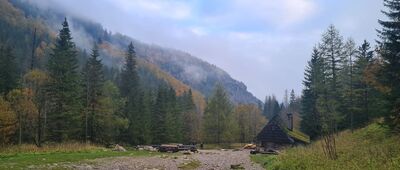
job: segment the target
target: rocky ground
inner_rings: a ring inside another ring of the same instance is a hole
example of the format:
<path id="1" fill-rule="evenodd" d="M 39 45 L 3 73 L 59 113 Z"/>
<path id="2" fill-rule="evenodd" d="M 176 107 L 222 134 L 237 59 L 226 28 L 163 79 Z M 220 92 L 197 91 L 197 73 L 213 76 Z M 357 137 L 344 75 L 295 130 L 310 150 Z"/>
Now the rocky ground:
<path id="1" fill-rule="evenodd" d="M 80 169 L 84 170 L 95 169 L 114 170 L 137 169 L 141 170 L 150 169 L 156 170 L 157 169 L 161 170 L 162 169 L 168 170 L 172 169 L 178 169 L 184 165 L 193 161 L 200 162 L 200 166 L 195 169 L 210 170 L 231 169 L 232 165 L 236 168 L 242 168 L 252 170 L 259 170 L 264 169 L 259 165 L 251 162 L 248 150 L 241 150 L 237 151 L 231 150 L 200 150 L 199 153 L 190 154 L 190 155 L 173 154 L 169 154 L 151 157 L 133 158 L 135 157 L 126 157 L 108 158 L 96 159 L 89 162 L 77 165 L 64 165 L 64 168 L 70 169 Z"/>

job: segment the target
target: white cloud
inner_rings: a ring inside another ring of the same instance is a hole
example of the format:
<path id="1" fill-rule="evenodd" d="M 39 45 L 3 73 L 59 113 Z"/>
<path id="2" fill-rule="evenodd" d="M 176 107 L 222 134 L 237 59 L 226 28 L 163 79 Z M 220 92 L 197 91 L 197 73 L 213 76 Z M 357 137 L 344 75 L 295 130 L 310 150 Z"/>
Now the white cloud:
<path id="1" fill-rule="evenodd" d="M 235 7 L 238 12 L 243 14 L 248 15 L 259 18 L 266 22 L 271 22 L 275 24 L 279 24 L 283 26 L 287 26 L 293 24 L 301 22 L 315 14 L 318 8 L 316 2 L 313 0 L 235 0 Z"/>
<path id="2" fill-rule="evenodd" d="M 199 36 L 203 36 L 207 35 L 207 33 L 204 28 L 200 27 L 194 27 L 190 28 L 190 31 L 196 35 Z"/>
<path id="3" fill-rule="evenodd" d="M 145 15 L 153 16 L 158 17 L 180 20 L 189 18 L 191 15 L 191 8 L 188 4 L 183 2 L 184 1 L 174 1 L 154 0 L 108 0 L 116 4 L 120 8 L 127 12 L 131 12 L 136 13 L 141 16 L 141 12 L 145 12 Z"/>

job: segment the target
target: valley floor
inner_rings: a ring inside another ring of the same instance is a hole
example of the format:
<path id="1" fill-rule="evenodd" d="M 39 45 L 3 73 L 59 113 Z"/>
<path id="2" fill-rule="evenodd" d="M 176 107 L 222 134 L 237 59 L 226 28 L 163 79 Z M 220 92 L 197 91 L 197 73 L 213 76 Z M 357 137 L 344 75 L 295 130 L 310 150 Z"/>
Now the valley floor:
<path id="1" fill-rule="evenodd" d="M 0 154 L 0 170 L 5 169 L 83 169 L 87 170 L 92 169 L 117 169 L 121 170 L 128 169 L 136 169 L 140 170 L 147 169 L 163 169 L 167 170 L 180 169 L 214 169 L 214 170 L 235 168 L 240 169 L 260 170 L 263 169 L 260 165 L 251 161 L 250 158 L 249 150 L 227 149 L 219 149 L 201 150 L 197 153 L 193 153 L 188 155 L 181 153 L 165 153 L 144 151 L 130 150 L 126 152 L 118 152 L 108 149 L 91 145 L 71 144 L 67 143 L 53 146 L 48 146 L 39 149 L 32 145 L 12 146 L 6 148 L 2 148 Z"/>
<path id="2" fill-rule="evenodd" d="M 96 159 L 79 165 L 75 165 L 69 166 L 75 169 L 105 169 L 103 170 L 112 169 L 117 169 L 121 170 L 128 169 L 164 169 L 168 170 L 172 169 L 197 169 L 206 170 L 213 169 L 217 170 L 222 169 L 231 169 L 232 164 L 236 168 L 240 169 L 259 170 L 263 169 L 260 165 L 255 163 L 251 162 L 249 155 L 249 150 L 200 150 L 199 153 L 189 155 L 175 154 L 163 154 L 158 156 L 137 158 L 131 157 L 124 157 L 106 158 Z"/>

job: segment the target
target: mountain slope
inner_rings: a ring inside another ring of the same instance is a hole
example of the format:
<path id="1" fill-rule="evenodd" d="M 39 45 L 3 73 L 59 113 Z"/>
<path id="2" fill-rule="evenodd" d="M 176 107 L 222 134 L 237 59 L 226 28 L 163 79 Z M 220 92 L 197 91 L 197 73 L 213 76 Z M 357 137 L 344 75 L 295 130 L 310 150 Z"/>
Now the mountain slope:
<path id="1" fill-rule="evenodd" d="M 69 17 L 72 32 L 79 47 L 88 49 L 91 47 L 90 42 L 99 41 L 109 43 L 116 49 L 125 49 L 127 44 L 131 41 L 133 41 L 137 53 L 139 57 L 155 65 L 165 72 L 191 87 L 192 88 L 201 92 L 206 97 L 210 96 L 216 84 L 221 83 L 225 88 L 231 97 L 231 100 L 235 103 L 247 103 L 260 104 L 261 102 L 249 92 L 244 84 L 234 79 L 227 73 L 221 69 L 187 53 L 180 51 L 142 43 L 139 41 L 119 33 L 113 34 L 104 29 L 101 24 L 75 17 L 73 18 Z M 54 25 L 58 26 L 59 21 L 65 16 L 69 16 L 53 10 L 42 10 L 38 7 L 34 5 L 35 1 L 28 1 L 32 5 L 27 5 L 26 1 L 22 0 L 10 0 L 13 4 L 25 12 L 25 15 L 43 19 L 51 29 L 57 30 Z M 117 55 L 110 55 L 110 58 L 105 58 L 106 64 L 117 67 L 121 65 L 121 59 L 117 59 L 123 56 L 119 54 Z"/>

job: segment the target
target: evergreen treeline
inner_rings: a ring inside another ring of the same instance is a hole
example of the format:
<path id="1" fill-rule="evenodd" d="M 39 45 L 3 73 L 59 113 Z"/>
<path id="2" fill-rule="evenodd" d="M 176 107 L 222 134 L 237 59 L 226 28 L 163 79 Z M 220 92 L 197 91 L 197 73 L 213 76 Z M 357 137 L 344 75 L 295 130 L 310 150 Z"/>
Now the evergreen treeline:
<path id="1" fill-rule="evenodd" d="M 400 56 L 398 55 L 400 51 L 400 38 L 398 34 L 400 27 L 400 0 L 384 0 L 384 4 L 389 10 L 382 12 L 388 17 L 388 21 L 378 20 L 382 27 L 378 32 L 379 41 L 375 50 L 371 48 L 369 42 L 365 41 L 357 47 L 354 41 L 349 38 L 346 42 L 336 29 L 332 24 L 323 35 L 320 42 L 313 50 L 311 58 L 305 71 L 304 88 L 302 96 L 301 125 L 301 129 L 313 138 L 324 136 L 334 133 L 341 129 L 352 129 L 363 126 L 374 118 L 381 117 L 385 117 L 385 123 L 391 126 L 394 130 L 399 131 L 400 123 L 400 74 Z"/>
<path id="2" fill-rule="evenodd" d="M 65 19 L 54 46 L 45 66 L 36 65 L 30 69 L 26 68 L 22 69 L 18 67 L 13 54 L 13 49 L 5 45 L 1 45 L 0 52 L 0 62 L 1 66 L 0 81 L 1 98 L 0 103 L 0 123 L 1 143 L 4 144 L 16 142 L 21 143 L 36 143 L 39 147 L 42 142 L 61 142 L 73 140 L 108 144 L 119 142 L 135 145 L 140 144 L 179 142 L 196 142 L 197 138 L 192 135 L 197 127 L 192 127 L 192 123 L 195 125 L 193 116 L 197 114 L 191 91 L 185 92 L 182 96 L 177 96 L 174 89 L 166 85 L 162 85 L 156 90 L 146 89 L 139 85 L 140 81 L 137 73 L 136 56 L 133 44 L 129 44 L 125 59 L 125 64 L 116 79 L 109 75 L 109 69 L 102 64 L 98 47 L 95 43 L 89 57 L 78 50 L 72 38 L 67 20 Z M 82 58 L 86 60 L 85 64 L 78 64 Z M 21 71 L 27 69 L 26 73 Z"/>
<path id="3" fill-rule="evenodd" d="M 95 42 L 89 54 L 76 47 L 66 18 L 52 46 L 51 41 L 41 48 L 37 41 L 43 42 L 36 33 L 31 37 L 33 42 L 32 52 L 29 57 L 16 56 L 14 51 L 19 50 L 19 46 L 15 49 L 11 48 L 6 41 L 1 41 L 0 52 L 0 144 L 35 143 L 38 147 L 45 143 L 75 141 L 89 142 L 105 144 L 120 143 L 135 145 L 140 144 L 183 143 L 210 142 L 214 143 L 239 141 L 247 142 L 252 141 L 255 135 L 266 122 L 257 106 L 249 105 L 234 106 L 222 86 L 217 86 L 214 97 L 210 98 L 206 113 L 201 115 L 193 100 L 193 95 L 190 89 L 179 94 L 165 82 L 151 82 L 152 78 L 141 81 L 138 68 L 136 52 L 132 42 L 127 47 L 124 64 L 121 69 L 110 68 L 103 64 L 100 48 Z M 215 133 L 207 133 L 216 125 L 211 118 L 217 114 L 220 118 L 218 122 L 220 138 L 216 140 L 209 140 L 208 136 Z M 18 65 L 19 60 L 29 64 Z"/>

